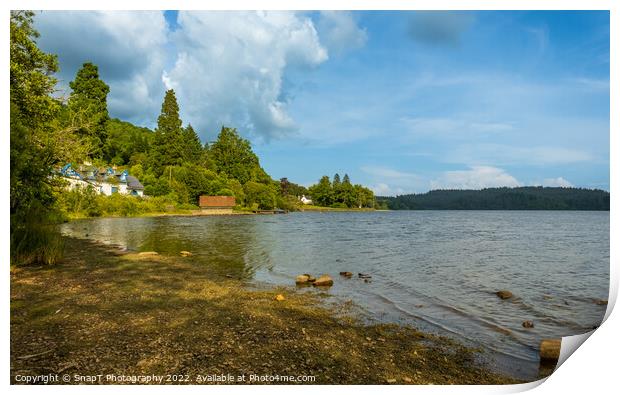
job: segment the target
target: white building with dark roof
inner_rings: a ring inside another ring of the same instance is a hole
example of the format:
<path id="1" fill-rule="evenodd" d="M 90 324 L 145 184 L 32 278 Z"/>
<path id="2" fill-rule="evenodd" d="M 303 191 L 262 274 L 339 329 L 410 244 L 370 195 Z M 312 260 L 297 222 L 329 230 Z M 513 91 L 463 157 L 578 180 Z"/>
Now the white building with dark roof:
<path id="1" fill-rule="evenodd" d="M 136 177 L 129 175 L 127 170 L 119 172 L 112 168 L 100 168 L 89 166 L 82 166 L 77 170 L 73 168 L 71 164 L 66 164 L 60 171 L 61 176 L 68 182 L 68 188 L 73 189 L 79 187 L 86 187 L 91 186 L 96 191 L 107 196 L 117 193 L 138 196 L 144 196 L 144 187 Z"/>

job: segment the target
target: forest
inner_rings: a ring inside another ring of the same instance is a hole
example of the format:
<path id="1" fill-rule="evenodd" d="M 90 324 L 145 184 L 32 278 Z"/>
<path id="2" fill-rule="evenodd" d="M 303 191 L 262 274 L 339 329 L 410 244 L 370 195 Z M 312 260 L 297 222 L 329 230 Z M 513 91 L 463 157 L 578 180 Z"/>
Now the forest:
<path id="1" fill-rule="evenodd" d="M 385 205 L 392 210 L 604 210 L 610 210 L 610 194 L 606 191 L 594 189 L 555 187 L 531 187 L 499 188 L 488 188 L 480 190 L 435 190 L 420 194 L 410 194 L 393 197 L 377 197 L 378 204 Z"/>
<path id="2" fill-rule="evenodd" d="M 274 180 L 262 167 L 248 140 L 244 139 L 235 128 L 222 126 L 215 141 L 203 144 L 191 123 L 184 124 L 174 90 L 166 90 L 154 131 L 111 117 L 108 111 L 107 99 L 111 89 L 100 77 L 98 66 L 86 60 L 69 84 L 70 92 L 67 97 L 59 97 L 56 74 L 59 70 L 57 55 L 43 52 L 35 43 L 40 34 L 33 28 L 34 13 L 30 11 L 11 11 L 10 19 L 10 178 L 11 258 L 19 257 L 22 262 L 54 262 L 60 254 L 62 241 L 52 225 L 70 218 L 109 215 L 137 215 L 154 212 L 197 209 L 198 195 L 220 195 L 235 196 L 239 209 L 276 209 L 295 210 L 302 206 L 299 198 L 317 193 L 316 205 L 345 207 L 375 207 L 373 191 L 359 185 L 352 185 L 348 177 L 325 190 L 323 180 L 308 189 L 285 178 Z M 69 190 L 57 171 L 68 162 L 74 165 L 87 163 L 100 167 L 114 166 L 119 171 L 126 170 L 144 185 L 144 197 L 121 195 L 104 196 L 89 188 Z"/>

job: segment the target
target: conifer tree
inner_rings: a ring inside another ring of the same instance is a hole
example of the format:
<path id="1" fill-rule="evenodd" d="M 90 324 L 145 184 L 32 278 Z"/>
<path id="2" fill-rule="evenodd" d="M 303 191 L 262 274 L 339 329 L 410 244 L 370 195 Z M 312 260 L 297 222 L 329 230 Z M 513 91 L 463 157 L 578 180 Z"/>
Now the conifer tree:
<path id="1" fill-rule="evenodd" d="M 90 153 L 93 158 L 100 158 L 102 155 L 102 150 L 107 137 L 106 124 L 109 118 L 107 107 L 107 96 L 110 90 L 108 85 L 99 78 L 98 67 L 92 63 L 88 62 L 83 64 L 82 68 L 78 71 L 74 80 L 69 84 L 72 90 L 68 103 L 69 116 L 72 124 L 80 125 L 78 133 L 86 138 L 86 140 L 89 145 Z"/>
<path id="2" fill-rule="evenodd" d="M 183 138 L 182 121 L 179 115 L 179 108 L 174 91 L 171 89 L 166 92 L 162 105 L 161 112 L 158 118 L 158 125 L 156 129 L 153 144 L 151 155 L 151 166 L 156 174 L 160 175 L 165 166 L 178 165 L 182 164 L 185 152 Z"/>

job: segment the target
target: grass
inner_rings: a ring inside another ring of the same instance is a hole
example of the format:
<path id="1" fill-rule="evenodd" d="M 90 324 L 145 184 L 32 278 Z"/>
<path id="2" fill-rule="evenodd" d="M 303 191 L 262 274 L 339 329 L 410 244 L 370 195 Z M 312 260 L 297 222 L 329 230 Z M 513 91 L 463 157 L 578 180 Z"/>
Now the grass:
<path id="1" fill-rule="evenodd" d="M 321 300 L 321 292 L 299 292 L 293 287 L 262 289 L 249 288 L 229 274 L 193 261 L 191 257 L 130 255 L 85 240 L 67 239 L 64 262 L 54 266 L 30 266 L 14 268 L 11 273 L 11 380 L 15 383 L 15 375 L 75 374 L 90 375 L 102 374 L 155 375 L 180 374 L 194 384 L 201 374 L 310 375 L 320 384 L 500 384 L 515 383 L 514 379 L 493 373 L 476 362 L 475 352 L 448 339 L 423 333 L 411 327 L 392 325 L 365 325 L 349 314 L 345 304 L 328 308 Z M 273 300 L 278 293 L 284 296 L 284 301 Z M 109 383 L 105 376 L 98 382 Z"/>

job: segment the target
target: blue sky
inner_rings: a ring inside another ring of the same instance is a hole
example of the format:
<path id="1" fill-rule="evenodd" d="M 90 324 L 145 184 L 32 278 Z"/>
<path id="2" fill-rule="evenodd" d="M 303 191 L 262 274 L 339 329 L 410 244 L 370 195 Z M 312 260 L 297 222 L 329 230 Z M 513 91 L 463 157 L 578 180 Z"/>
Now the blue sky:
<path id="1" fill-rule="evenodd" d="M 61 86 L 66 86 L 82 62 L 93 61 L 99 65 L 101 75 L 111 86 L 109 101 L 111 115 L 153 128 L 166 87 L 176 89 L 183 120 L 196 128 L 204 142 L 213 140 L 222 124 L 235 127 L 252 142 L 264 168 L 275 178 L 285 177 L 307 186 L 325 175 L 348 173 L 354 182 L 370 186 L 379 194 L 399 194 L 439 188 L 473 188 L 526 185 L 573 186 L 609 189 L 609 12 L 598 12 L 291 12 L 287 13 L 201 12 L 45 12 L 37 16 L 36 24 L 41 33 L 40 46 L 59 55 Z"/>

